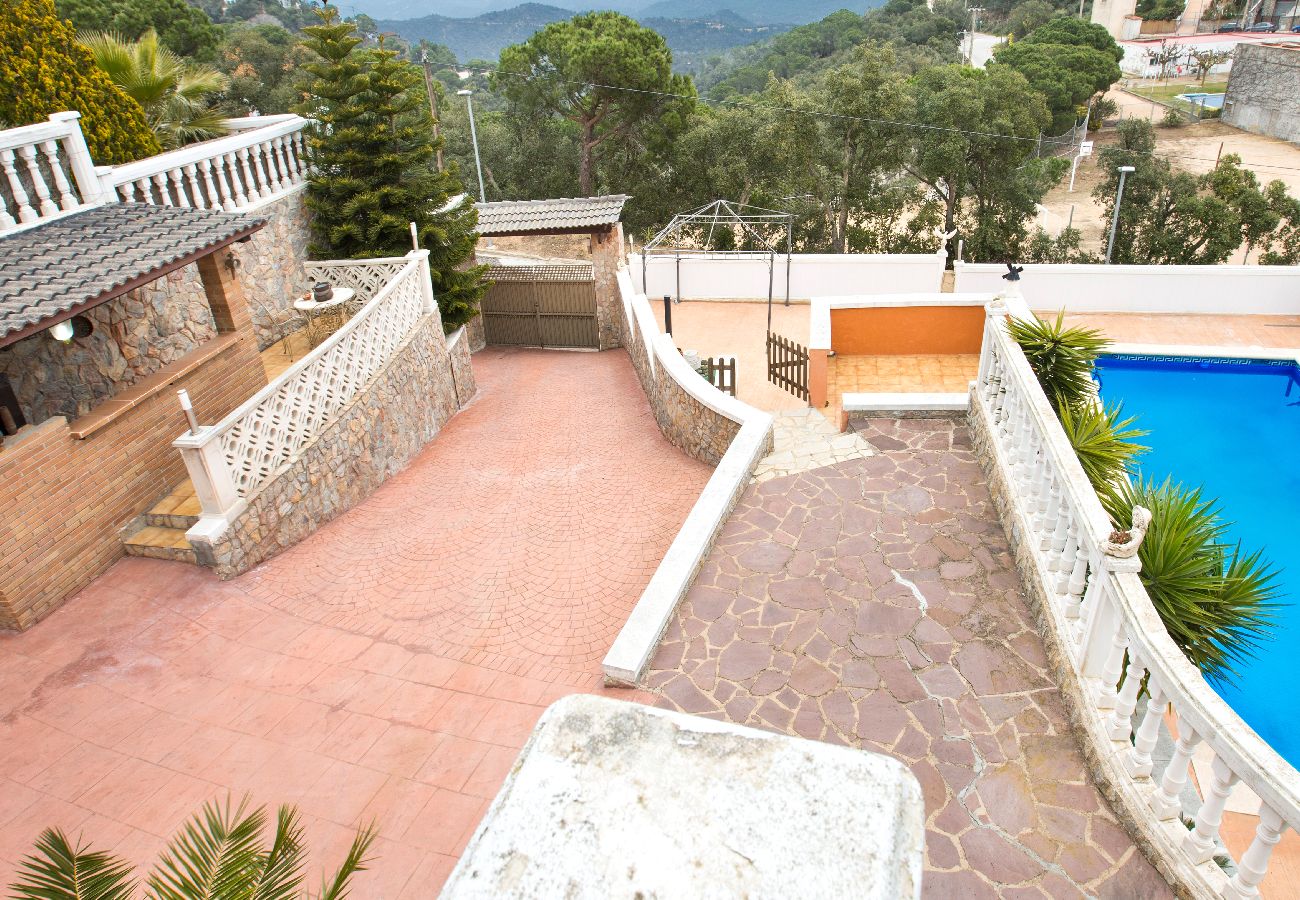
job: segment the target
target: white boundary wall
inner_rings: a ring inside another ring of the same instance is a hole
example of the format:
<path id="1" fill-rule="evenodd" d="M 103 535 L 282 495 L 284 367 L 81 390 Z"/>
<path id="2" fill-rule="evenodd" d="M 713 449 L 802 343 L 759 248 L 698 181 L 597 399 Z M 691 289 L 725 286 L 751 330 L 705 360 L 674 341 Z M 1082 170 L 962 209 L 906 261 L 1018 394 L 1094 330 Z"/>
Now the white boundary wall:
<path id="1" fill-rule="evenodd" d="M 793 254 L 789 259 L 790 298 L 893 293 L 932 292 L 940 291 L 947 257 L 942 251 L 928 254 Z M 636 290 L 651 297 L 677 296 L 677 270 L 680 257 L 681 297 L 685 299 L 764 299 L 768 296 L 770 257 L 766 254 L 742 254 L 730 255 L 699 253 L 659 256 L 652 253 L 646 263 L 646 286 L 642 284 L 642 257 L 638 254 L 629 255 L 629 270 Z M 777 253 L 771 277 L 773 298 L 786 297 L 787 256 Z"/>
<path id="2" fill-rule="evenodd" d="M 1103 312 L 1300 315 L 1300 266 L 1194 266 L 1035 264 L 1025 266 L 1018 287 L 1030 309 L 1051 311 L 1063 309 L 1073 312 Z M 1007 272 L 1004 264 L 976 264 L 955 262 L 955 292 L 1003 292 L 1008 285 L 1001 276 Z"/>

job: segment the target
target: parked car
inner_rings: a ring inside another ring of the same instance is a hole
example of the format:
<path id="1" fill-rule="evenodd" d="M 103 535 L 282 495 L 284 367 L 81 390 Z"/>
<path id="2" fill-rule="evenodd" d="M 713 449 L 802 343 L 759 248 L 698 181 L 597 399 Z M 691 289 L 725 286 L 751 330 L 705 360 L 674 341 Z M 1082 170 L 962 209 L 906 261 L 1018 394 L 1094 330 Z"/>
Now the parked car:
<path id="1" fill-rule="evenodd" d="M 1232 33 L 1241 30 L 1239 23 L 1231 23 L 1221 24 L 1217 29 L 1217 33 Z"/>
<path id="2" fill-rule="evenodd" d="M 1256 22 L 1245 30 L 1252 33 L 1272 33 L 1277 30 L 1277 26 L 1274 22 Z"/>
<path id="3" fill-rule="evenodd" d="M 1291 32 L 1296 33 L 1300 33 L 1300 24 L 1292 25 Z"/>

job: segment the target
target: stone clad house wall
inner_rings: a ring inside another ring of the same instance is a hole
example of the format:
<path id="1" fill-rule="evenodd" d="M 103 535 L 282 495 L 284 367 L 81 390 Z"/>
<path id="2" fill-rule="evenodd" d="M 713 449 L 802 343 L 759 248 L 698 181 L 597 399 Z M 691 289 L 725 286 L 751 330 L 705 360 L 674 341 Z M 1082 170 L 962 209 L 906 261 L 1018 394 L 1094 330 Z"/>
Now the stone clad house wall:
<path id="1" fill-rule="evenodd" d="M 292 301 L 310 288 L 303 265 L 307 257 L 310 216 L 305 204 L 306 183 L 279 198 L 266 204 L 251 207 L 248 211 L 265 217 L 268 224 L 246 243 L 233 245 L 239 275 L 249 304 L 259 348 L 264 349 L 303 325 L 300 313 L 292 309 Z"/>

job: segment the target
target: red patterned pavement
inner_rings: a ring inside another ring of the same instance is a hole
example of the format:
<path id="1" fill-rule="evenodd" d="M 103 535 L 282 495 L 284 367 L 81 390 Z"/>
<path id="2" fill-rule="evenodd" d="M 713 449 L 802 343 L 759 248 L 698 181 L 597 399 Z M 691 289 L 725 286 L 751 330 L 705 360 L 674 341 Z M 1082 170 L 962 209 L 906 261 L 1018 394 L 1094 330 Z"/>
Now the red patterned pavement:
<path id="1" fill-rule="evenodd" d="M 314 862 L 337 865 L 357 823 L 374 817 L 381 831 L 376 865 L 355 881 L 356 898 L 433 897 L 545 706 L 566 692 L 599 690 L 601 658 L 711 472 L 662 439 L 625 354 L 490 350 L 473 357 L 481 395 L 407 468 L 362 504 L 299 545 L 238 579 L 223 583 L 195 566 L 126 558 L 55 614 L 28 633 L 0 635 L 0 893 L 41 828 L 56 825 L 143 864 L 152 861 L 165 837 L 206 800 L 249 794 L 260 804 L 295 803 L 306 817 Z"/>

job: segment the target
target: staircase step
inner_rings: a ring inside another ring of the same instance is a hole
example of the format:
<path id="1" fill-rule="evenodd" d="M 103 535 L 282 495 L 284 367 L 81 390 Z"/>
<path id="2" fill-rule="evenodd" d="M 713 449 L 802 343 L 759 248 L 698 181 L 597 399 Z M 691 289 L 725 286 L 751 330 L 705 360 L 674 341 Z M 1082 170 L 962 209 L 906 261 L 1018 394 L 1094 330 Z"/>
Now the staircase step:
<path id="1" fill-rule="evenodd" d="M 144 515 L 145 524 L 150 526 L 186 530 L 198 522 L 202 510 L 191 481 L 187 479 L 181 483 L 166 497 L 161 500 Z"/>
<path id="2" fill-rule="evenodd" d="M 151 525 L 147 525 L 123 541 L 127 555 L 184 562 L 197 564 L 196 554 L 186 538 L 184 529 Z"/>

